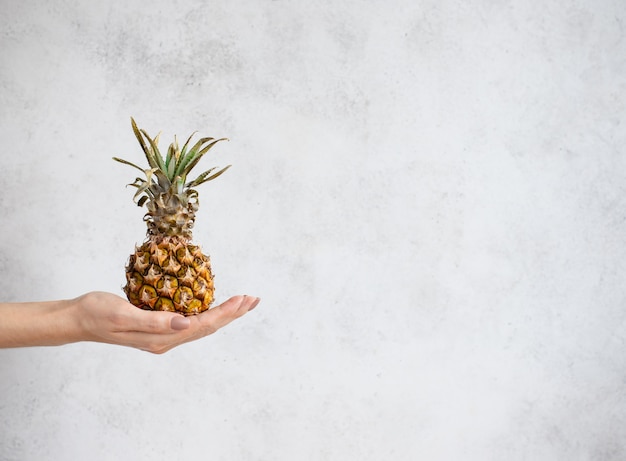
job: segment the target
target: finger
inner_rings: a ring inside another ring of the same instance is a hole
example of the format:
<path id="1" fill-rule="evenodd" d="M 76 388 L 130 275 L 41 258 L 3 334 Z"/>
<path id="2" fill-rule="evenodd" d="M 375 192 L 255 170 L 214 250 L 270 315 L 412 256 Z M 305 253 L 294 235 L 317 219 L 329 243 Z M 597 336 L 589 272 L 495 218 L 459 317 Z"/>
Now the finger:
<path id="1" fill-rule="evenodd" d="M 196 316 L 198 321 L 207 328 L 216 331 L 225 326 L 234 320 L 242 316 L 257 305 L 260 299 L 255 297 L 244 295 L 241 295 L 232 297 L 220 305 L 203 313 Z"/>
<path id="2" fill-rule="evenodd" d="M 260 301 L 258 297 L 244 296 L 234 296 L 222 304 L 201 314 L 189 317 L 185 317 L 171 312 L 133 310 L 131 315 L 132 319 L 126 319 L 126 329 L 117 333 L 117 339 L 112 342 L 133 347 L 157 354 L 161 354 L 181 344 L 213 333 L 256 307 Z M 131 330 L 128 327 L 131 323 L 135 326 Z"/>
<path id="3" fill-rule="evenodd" d="M 253 309 L 257 307 L 261 300 L 260 298 L 256 297 L 255 301 L 254 301 L 250 307 L 249 306 L 248 312 L 252 311 Z"/>
<path id="4" fill-rule="evenodd" d="M 246 295 L 233 297 L 237 300 L 241 297 L 241 300 L 235 308 L 235 303 L 230 303 L 227 305 L 223 304 L 218 307 L 223 311 L 224 315 L 232 317 L 232 321 L 236 318 L 240 317 L 251 310 L 257 306 L 261 299 L 256 297 Z"/>
<path id="5" fill-rule="evenodd" d="M 146 335 L 139 339 L 143 340 L 143 344 L 139 348 L 154 353 L 161 354 L 179 345 L 214 333 L 218 330 L 256 307 L 260 303 L 260 298 L 244 295 L 232 297 L 222 304 L 214 308 L 197 315 L 185 318 L 191 323 L 191 327 L 184 331 L 180 331 L 178 335 L 162 335 L 158 338 L 153 335 Z M 153 341 L 149 344 L 145 343 L 150 340 Z"/>

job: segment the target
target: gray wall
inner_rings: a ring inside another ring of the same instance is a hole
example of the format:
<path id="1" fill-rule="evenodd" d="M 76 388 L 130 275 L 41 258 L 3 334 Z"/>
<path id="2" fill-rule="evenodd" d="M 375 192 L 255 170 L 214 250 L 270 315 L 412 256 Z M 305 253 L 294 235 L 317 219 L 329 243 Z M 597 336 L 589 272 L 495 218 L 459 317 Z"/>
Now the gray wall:
<path id="1" fill-rule="evenodd" d="M 0 459 L 5 460 L 617 460 L 626 459 L 625 338 L 626 129 L 623 122 L 626 106 L 626 9 L 622 0 L 535 1 L 183 1 L 168 2 L 4 1 L 0 18 L 0 130 L 2 166 L 0 177 L 0 298 L 5 302 L 65 298 L 96 289 L 120 293 L 126 257 L 144 236 L 143 212 L 131 203 L 134 170 L 111 161 L 113 154 L 141 163 L 142 155 L 129 127 L 131 114 L 152 134 L 163 129 L 163 144 L 193 131 L 232 139 L 216 147 L 202 165 L 235 165 L 221 179 L 203 186 L 195 239 L 213 259 L 219 301 L 240 292 L 261 296 L 261 307 L 216 335 L 159 356 L 114 346 L 91 344 L 0 351 Z"/>

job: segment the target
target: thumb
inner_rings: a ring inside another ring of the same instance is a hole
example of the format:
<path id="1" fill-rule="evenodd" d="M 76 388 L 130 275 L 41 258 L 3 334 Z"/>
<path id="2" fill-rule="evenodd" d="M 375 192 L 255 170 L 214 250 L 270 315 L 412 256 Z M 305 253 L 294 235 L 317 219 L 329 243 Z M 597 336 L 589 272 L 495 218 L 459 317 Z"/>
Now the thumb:
<path id="1" fill-rule="evenodd" d="M 181 331 L 189 328 L 191 324 L 190 319 L 180 314 L 171 312 L 143 310 L 135 308 L 133 315 L 134 318 L 132 322 L 135 326 L 132 330 L 148 333 L 154 333 L 158 334 L 169 333 L 173 331 Z"/>
<path id="2" fill-rule="evenodd" d="M 171 318 L 170 325 L 171 329 L 176 330 L 184 330 L 189 328 L 191 324 L 190 319 L 182 315 L 176 315 Z"/>

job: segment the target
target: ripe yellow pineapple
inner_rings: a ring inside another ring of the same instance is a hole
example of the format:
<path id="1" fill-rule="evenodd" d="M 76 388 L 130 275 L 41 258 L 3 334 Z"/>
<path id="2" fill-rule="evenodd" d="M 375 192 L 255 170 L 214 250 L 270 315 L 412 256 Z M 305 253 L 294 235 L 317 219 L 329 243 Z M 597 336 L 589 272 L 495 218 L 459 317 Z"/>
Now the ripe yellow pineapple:
<path id="1" fill-rule="evenodd" d="M 216 172 L 216 168 L 211 168 L 189 182 L 187 176 L 203 156 L 218 142 L 224 140 L 207 137 L 201 138 L 190 148 L 191 135 L 180 150 L 176 138 L 169 148 L 164 159 L 158 148 L 159 134 L 153 139 L 131 119 L 132 128 L 148 161 L 149 168 L 145 170 L 131 162 L 114 157 L 115 161 L 132 166 L 145 174 L 145 179 L 137 178 L 129 185 L 138 188 L 133 198 L 140 208 L 145 204 L 148 210 L 144 218 L 148 228 L 146 241 L 130 256 L 126 269 L 126 283 L 124 290 L 130 302 L 141 309 L 173 311 L 186 315 L 193 315 L 208 310 L 214 298 L 214 286 L 209 257 L 203 254 L 198 246 L 192 244 L 192 230 L 198 205 L 198 193 L 194 188 L 221 175 L 230 165 Z"/>

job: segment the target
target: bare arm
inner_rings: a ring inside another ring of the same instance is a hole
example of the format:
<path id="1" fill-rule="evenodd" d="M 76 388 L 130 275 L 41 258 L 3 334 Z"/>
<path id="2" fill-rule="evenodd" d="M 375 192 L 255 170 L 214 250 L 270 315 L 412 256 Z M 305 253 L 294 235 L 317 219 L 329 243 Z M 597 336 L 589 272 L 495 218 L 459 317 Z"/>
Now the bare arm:
<path id="1" fill-rule="evenodd" d="M 209 335 L 256 307 L 260 298 L 248 296 L 235 296 L 218 306 L 196 316 L 184 317 L 176 313 L 145 311 L 137 308 L 118 296 L 102 292 L 92 292 L 71 300 L 25 303 L 12 303 L 0 304 L 0 348 L 31 346 L 50 346 L 82 341 L 93 341 L 128 346 L 156 353 L 163 353 L 178 345 Z"/>

